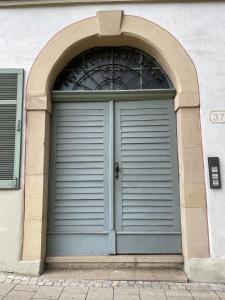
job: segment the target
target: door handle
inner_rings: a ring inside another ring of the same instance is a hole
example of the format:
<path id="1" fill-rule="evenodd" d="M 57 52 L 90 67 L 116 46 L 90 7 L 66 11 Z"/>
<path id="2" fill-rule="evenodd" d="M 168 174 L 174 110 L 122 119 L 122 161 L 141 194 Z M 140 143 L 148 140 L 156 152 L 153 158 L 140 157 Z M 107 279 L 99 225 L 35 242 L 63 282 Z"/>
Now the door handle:
<path id="1" fill-rule="evenodd" d="M 115 162 L 114 166 L 114 170 L 115 178 L 118 179 L 119 177 L 119 170 L 120 172 L 119 163 L 117 162 Z"/>

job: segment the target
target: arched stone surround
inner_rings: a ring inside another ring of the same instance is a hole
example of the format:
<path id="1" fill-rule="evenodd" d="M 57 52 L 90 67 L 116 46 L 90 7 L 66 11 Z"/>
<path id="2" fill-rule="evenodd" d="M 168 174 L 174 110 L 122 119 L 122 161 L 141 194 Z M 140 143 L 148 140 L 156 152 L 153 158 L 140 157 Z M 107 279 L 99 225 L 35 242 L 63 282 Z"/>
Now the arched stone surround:
<path id="1" fill-rule="evenodd" d="M 207 258 L 209 253 L 207 219 L 206 200 L 204 180 L 199 108 L 199 93 L 197 75 L 193 62 L 178 41 L 168 32 L 159 26 L 149 21 L 139 17 L 123 15 L 122 11 L 97 12 L 97 16 L 80 21 L 65 28 L 55 35 L 43 49 L 33 64 L 28 80 L 27 87 L 26 109 L 27 113 L 25 183 L 25 202 L 24 235 L 22 261 L 36 261 L 39 265 L 38 271 L 42 271 L 46 245 L 47 205 L 48 199 L 48 179 L 49 138 L 51 106 L 50 91 L 57 75 L 61 70 L 73 57 L 90 48 L 98 46 L 129 46 L 139 48 L 153 56 L 167 73 L 177 91 L 174 105 L 177 116 L 177 130 L 179 165 L 180 195 L 183 251 L 186 265 L 191 258 Z"/>

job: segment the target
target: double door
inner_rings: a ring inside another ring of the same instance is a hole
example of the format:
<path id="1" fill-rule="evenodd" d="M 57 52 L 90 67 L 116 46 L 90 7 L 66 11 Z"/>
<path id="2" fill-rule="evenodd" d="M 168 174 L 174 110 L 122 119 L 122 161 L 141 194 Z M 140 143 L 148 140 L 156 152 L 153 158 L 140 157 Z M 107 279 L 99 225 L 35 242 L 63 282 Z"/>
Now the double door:
<path id="1" fill-rule="evenodd" d="M 58 103 L 54 103 L 52 118 L 52 132 L 51 137 L 49 202 L 47 251 L 49 255 L 96 255 L 119 254 L 146 254 L 181 253 L 181 244 L 177 162 L 176 127 L 173 100 L 139 100 L 135 101 L 113 101 Z"/>

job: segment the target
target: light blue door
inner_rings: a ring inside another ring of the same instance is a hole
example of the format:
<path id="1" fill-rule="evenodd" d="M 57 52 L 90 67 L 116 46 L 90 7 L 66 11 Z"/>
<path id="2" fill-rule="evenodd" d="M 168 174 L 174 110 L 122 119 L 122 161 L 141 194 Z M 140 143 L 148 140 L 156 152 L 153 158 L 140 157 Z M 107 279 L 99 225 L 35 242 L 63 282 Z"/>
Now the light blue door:
<path id="1" fill-rule="evenodd" d="M 110 172 L 109 163 L 109 102 L 89 103 L 83 103 L 60 103 L 54 104 L 52 119 L 52 139 L 51 143 L 52 147 L 50 160 L 51 162 L 51 170 L 49 196 L 50 200 L 49 209 L 48 238 L 47 251 L 49 255 L 74 255 L 81 254 L 85 255 L 100 254 L 110 254 L 115 253 L 115 232 L 110 228 L 109 211 L 109 195 L 110 191 L 109 184 Z"/>
<path id="2" fill-rule="evenodd" d="M 176 128 L 174 106 L 173 100 L 153 100 L 149 101 L 134 101 L 120 102 L 116 103 L 115 118 L 115 159 L 120 168 L 119 175 L 115 180 L 116 194 L 115 192 L 116 218 L 116 237 L 117 253 L 125 254 L 126 253 L 158 253 L 162 254 L 169 253 L 181 253 L 180 210 L 179 202 L 178 183 L 177 148 L 176 139 Z"/>
<path id="3" fill-rule="evenodd" d="M 112 101 L 58 103 L 54 104 L 52 123 L 52 138 L 50 187 L 49 192 L 50 201 L 49 206 L 48 239 L 47 249 L 48 255 L 92 255 L 130 253 L 150 254 L 155 253 L 181 253 L 180 215 L 179 210 L 177 154 L 175 117 L 173 106 L 173 100 Z"/>

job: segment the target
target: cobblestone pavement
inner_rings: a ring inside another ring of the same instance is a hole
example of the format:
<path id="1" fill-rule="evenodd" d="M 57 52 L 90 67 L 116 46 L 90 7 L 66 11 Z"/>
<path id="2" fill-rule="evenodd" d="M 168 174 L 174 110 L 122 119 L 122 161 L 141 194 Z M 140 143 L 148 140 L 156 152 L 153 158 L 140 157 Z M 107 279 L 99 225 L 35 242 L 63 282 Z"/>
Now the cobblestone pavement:
<path id="1" fill-rule="evenodd" d="M 17 275 L 18 274 L 0 273 L 0 299 L 9 300 L 27 300 L 34 299 L 45 300 L 49 299 L 62 300 L 169 300 L 174 299 L 190 300 L 188 299 L 199 300 L 225 300 L 225 284 L 195 283 L 183 283 L 161 282 L 133 281 L 105 281 L 101 280 L 91 281 L 87 280 L 63 279 L 38 276 L 40 277 Z"/>

